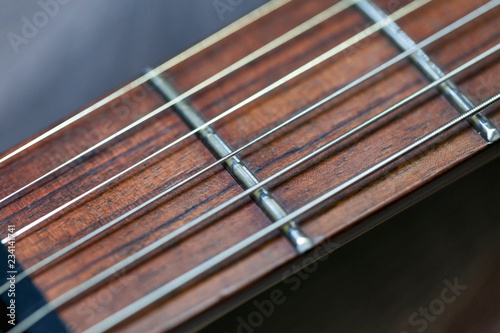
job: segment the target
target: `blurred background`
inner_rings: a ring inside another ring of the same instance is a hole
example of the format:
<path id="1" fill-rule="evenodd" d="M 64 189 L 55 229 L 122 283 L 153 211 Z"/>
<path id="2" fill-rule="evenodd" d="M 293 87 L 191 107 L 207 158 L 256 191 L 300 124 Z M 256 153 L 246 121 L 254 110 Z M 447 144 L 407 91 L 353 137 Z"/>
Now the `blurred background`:
<path id="1" fill-rule="evenodd" d="M 296 276 L 301 282 L 300 288 L 292 291 L 286 283 L 279 284 L 252 299 L 206 328 L 205 332 L 305 332 L 500 332 L 500 241 L 499 169 L 500 163 L 498 159 L 446 188 L 333 253 L 311 273 Z M 159 64 L 262 4 L 265 0 L 233 0 L 232 11 L 218 13 L 212 0 L 159 0 L 137 1 L 60 0 L 57 10 L 53 8 L 44 25 L 30 32 L 30 38 L 13 40 L 14 34 L 20 36 L 28 21 L 53 0 L 0 0 L 0 152 L 5 150 L 55 123 L 140 75 L 146 67 Z M 286 300 L 255 326 L 248 322 L 259 308 L 255 305 L 265 302 L 273 289 L 283 290 Z M 425 315 L 426 308 L 438 303 L 444 289 L 456 280 L 465 289 L 437 315 Z"/>
<path id="2" fill-rule="evenodd" d="M 211 0 L 155 0 L 141 1 L 57 0 L 57 7 L 53 6 L 54 0 L 0 0 L 0 152 L 5 150 L 66 117 L 127 82 L 143 74 L 144 68 L 158 65 L 266 2 L 265 0 L 232 0 L 231 10 L 218 11 Z M 49 13 L 47 21 L 40 17 L 40 26 L 31 31 L 26 27 L 26 20 L 33 22 L 33 18 L 41 12 Z M 23 31 L 29 38 L 18 40 L 15 35 L 23 37 Z"/>

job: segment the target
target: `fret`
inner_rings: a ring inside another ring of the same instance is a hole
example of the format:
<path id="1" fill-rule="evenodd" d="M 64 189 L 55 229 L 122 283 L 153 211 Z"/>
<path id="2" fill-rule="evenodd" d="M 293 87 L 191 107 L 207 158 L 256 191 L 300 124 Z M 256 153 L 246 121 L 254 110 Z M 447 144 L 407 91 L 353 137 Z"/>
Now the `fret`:
<path id="1" fill-rule="evenodd" d="M 459 113 L 464 114 L 475 106 L 469 97 L 462 92 L 451 80 L 447 80 L 439 85 L 438 88 L 443 95 L 453 106 Z M 422 49 L 418 48 L 410 57 L 415 66 L 431 81 L 435 81 L 441 78 L 446 74 L 438 67 Z M 480 113 L 468 119 L 470 124 L 487 143 L 492 143 L 500 139 L 500 132 L 496 126 L 483 114 Z M 393 20 L 390 24 L 384 26 L 382 30 L 386 36 L 402 50 L 406 51 L 410 49 L 415 48 L 416 44 Z M 388 15 L 382 11 L 379 7 L 369 0 L 361 0 L 354 5 L 375 23 L 387 19 Z"/>
<path id="2" fill-rule="evenodd" d="M 192 129 L 201 127 L 197 134 L 206 147 L 219 159 L 229 155 L 234 151 L 229 146 L 211 126 L 207 126 L 206 122 L 196 110 L 183 99 L 173 106 L 176 112 Z M 269 191 L 264 186 L 250 193 L 251 197 L 261 210 L 274 222 L 286 217 L 287 213 Z M 245 190 L 254 186 L 260 182 L 254 174 L 241 159 L 237 154 L 224 161 L 223 165 L 230 174 Z M 299 253 L 303 253 L 310 249 L 313 245 L 312 240 L 307 237 L 294 220 L 280 228 L 286 237 Z M 150 81 L 167 100 L 173 100 L 177 98 L 179 94 L 169 81 L 160 74 Z"/>

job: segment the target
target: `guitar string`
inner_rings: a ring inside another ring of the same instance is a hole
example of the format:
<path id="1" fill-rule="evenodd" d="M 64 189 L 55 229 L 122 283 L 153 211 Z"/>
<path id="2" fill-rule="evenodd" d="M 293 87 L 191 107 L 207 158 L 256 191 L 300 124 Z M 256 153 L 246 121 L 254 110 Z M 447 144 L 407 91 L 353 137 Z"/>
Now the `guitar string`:
<path id="1" fill-rule="evenodd" d="M 475 19 L 479 17 L 500 4 L 500 0 L 493 0 L 468 14 L 419 43 L 410 49 L 402 53 L 359 78 L 304 110 L 289 119 L 227 155 L 189 177 L 174 185 L 152 198 L 83 237 L 21 272 L 16 278 L 16 283 L 24 279 L 24 278 L 47 268 L 72 251 L 87 243 L 93 238 L 104 232 L 113 226 L 150 205 L 157 200 L 201 175 L 235 155 L 289 124 L 342 94 L 366 81 L 393 65 L 404 59 L 417 50 L 425 47 L 456 30 Z M 4 283 L 0 288 L 0 294 L 4 292 L 8 289 L 8 283 Z"/>
<path id="2" fill-rule="evenodd" d="M 148 81 L 154 77 L 204 50 L 254 22 L 293 0 L 272 0 L 261 6 L 234 22 L 196 44 L 145 74 L 131 82 L 94 104 L 90 106 L 32 140 L 10 153 L 0 159 L 1 164 L 25 150 L 89 114 L 108 103 L 116 99 L 124 94 Z"/>
<path id="3" fill-rule="evenodd" d="M 1 199 L 0 200 L 0 205 L 10 199 L 43 180 L 47 178 L 85 156 L 89 155 L 99 148 L 159 114 L 164 112 L 173 106 L 207 87 L 224 78 L 245 66 L 302 34 L 310 30 L 351 6 L 360 0 L 343 0 L 330 7 L 279 37 L 246 56 L 190 89 L 168 102 L 104 139 L 53 169 Z"/>
<path id="4" fill-rule="evenodd" d="M 470 115 L 472 115 L 471 113 Z M 443 79 L 444 81 L 444 78 Z M 478 110 L 478 112 L 479 112 L 479 111 Z"/>
<path id="5" fill-rule="evenodd" d="M 419 139 L 412 144 L 397 152 L 381 162 L 376 164 L 358 175 L 298 209 L 287 216 L 281 219 L 208 260 L 177 278 L 146 295 L 90 328 L 84 331 L 88 333 L 97 333 L 104 332 L 118 325 L 132 316 L 158 302 L 166 299 L 179 289 L 184 288 L 202 279 L 213 272 L 229 263 L 236 258 L 247 253 L 263 241 L 279 228 L 292 220 L 294 220 L 325 202 L 350 186 L 364 179 L 370 175 L 380 170 L 415 149 L 433 139 L 470 117 L 480 112 L 500 100 L 500 94 L 497 94 L 460 116 L 459 116 Z"/>
<path id="6" fill-rule="evenodd" d="M 25 330 L 53 311 L 80 296 L 84 293 L 104 282 L 118 272 L 131 268 L 133 264 L 143 262 L 149 256 L 165 249 L 166 245 L 170 246 L 186 232 L 191 231 L 205 221 L 244 198 L 254 191 L 308 160 L 321 153 L 357 132 L 357 128 L 364 128 L 404 105 L 443 82 L 462 72 L 482 60 L 500 50 L 500 43 L 465 63 L 441 78 L 431 83 L 365 122 L 331 141 L 264 180 L 253 186 L 236 196 L 228 200 L 160 239 L 146 246 L 137 252 L 89 279 L 41 307 L 17 325 L 14 329 Z M 288 221 L 303 213 L 303 208 L 296 211 L 279 220 L 238 244 L 243 243 L 266 230 L 274 231 Z M 352 179 L 339 186 L 342 190 L 351 185 Z M 195 270 L 199 267 L 204 267 L 205 262 L 182 276 Z M 469 112 L 455 119 L 464 119 Z M 484 108 L 483 103 L 473 109 Z M 178 278 L 166 284 L 170 286 Z M 325 195 L 312 201 L 316 202 Z M 311 203 L 302 206 L 307 208 Z M 220 254 L 213 257 L 218 258 Z M 279 222 L 279 226 L 275 225 Z"/>
<path id="7" fill-rule="evenodd" d="M 415 0 L 389 16 L 385 19 L 374 24 L 357 34 L 302 66 L 270 85 L 234 106 L 208 121 L 203 125 L 196 128 L 187 133 L 145 158 L 115 175 L 103 182 L 64 204 L 18 230 L 2 240 L 2 244 L 6 243 L 10 240 L 18 237 L 39 224 L 68 207 L 76 203 L 80 200 L 139 166 L 143 165 L 147 161 L 210 125 L 232 113 L 269 92 L 313 68 L 349 47 L 373 34 L 385 26 L 408 14 L 430 2 L 432 0 Z"/>

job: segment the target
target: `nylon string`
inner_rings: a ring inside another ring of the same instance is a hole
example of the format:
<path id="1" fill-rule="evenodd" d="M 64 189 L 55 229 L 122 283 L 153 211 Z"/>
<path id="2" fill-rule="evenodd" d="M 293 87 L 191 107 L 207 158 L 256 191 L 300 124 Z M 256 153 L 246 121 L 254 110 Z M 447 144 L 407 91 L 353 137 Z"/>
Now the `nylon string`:
<path id="1" fill-rule="evenodd" d="M 346 86 L 330 95 L 272 129 L 229 154 L 180 182 L 168 188 L 159 194 L 90 233 L 55 253 L 42 260 L 36 264 L 26 269 L 16 277 L 16 283 L 24 279 L 24 278 L 44 269 L 77 248 L 84 245 L 95 237 L 132 215 L 154 203 L 157 200 L 201 175 L 235 155 L 296 120 L 302 117 L 320 106 L 333 99 L 371 78 L 410 55 L 417 49 L 421 49 L 436 41 L 489 11 L 500 4 L 500 0 L 493 0 L 456 21 L 413 47 L 374 69 L 370 72 L 355 80 Z M 8 289 L 8 282 L 0 287 L 0 294 Z"/>
<path id="2" fill-rule="evenodd" d="M 403 7 L 383 20 L 374 24 L 340 44 L 323 54 L 302 66 L 270 85 L 234 106 L 208 121 L 203 125 L 196 128 L 145 158 L 89 190 L 48 213 L 18 230 L 12 235 L 3 239 L 2 242 L 4 244 L 13 238 L 17 238 L 29 230 L 70 206 L 92 193 L 122 176 L 156 156 L 179 143 L 208 126 L 236 111 L 248 104 L 278 87 L 286 83 L 320 64 L 349 47 L 366 38 L 391 23 L 430 2 L 432 0 L 416 0 Z"/>
<path id="3" fill-rule="evenodd" d="M 262 239 L 291 220 L 305 213 L 336 194 L 400 157 L 465 119 L 479 112 L 500 99 L 499 94 L 481 104 L 434 131 L 402 150 L 355 177 L 265 228 L 186 273 L 138 300 L 114 314 L 90 329 L 93 333 L 106 330 L 116 325 L 134 313 L 169 295 L 174 291 L 192 281 L 205 272 L 210 272 L 215 265 L 219 265 L 238 253 L 245 251 L 248 247 Z M 28 328 L 46 315 L 105 280 L 100 280 L 106 274 L 110 276 L 143 258 L 147 253 L 153 253 L 186 230 L 193 227 L 216 214 L 272 180 L 271 178 L 276 177 L 306 158 L 319 153 L 315 151 L 279 172 L 266 179 L 206 213 L 161 239 L 149 245 L 115 265 L 109 268 L 40 308 L 18 325 L 13 332 L 19 332 Z M 382 112 L 382 114 L 400 107 L 441 83 L 500 50 L 500 43 L 499 43 L 456 69 Z M 328 143 L 332 146 L 342 136 Z"/>

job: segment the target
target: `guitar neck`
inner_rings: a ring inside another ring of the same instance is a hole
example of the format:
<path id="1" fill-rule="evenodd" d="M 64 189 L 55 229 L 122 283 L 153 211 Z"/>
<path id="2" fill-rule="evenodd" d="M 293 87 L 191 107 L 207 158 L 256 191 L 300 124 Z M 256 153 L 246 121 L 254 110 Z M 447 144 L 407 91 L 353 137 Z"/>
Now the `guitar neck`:
<path id="1" fill-rule="evenodd" d="M 58 130 L 39 140 L 35 137 L 4 154 L 1 167 L 2 219 L 4 227 L 15 225 L 16 257 L 25 270 L 44 263 L 24 280 L 35 285 L 50 306 L 45 307 L 73 331 L 116 329 L 120 331 L 155 331 L 190 327 L 227 309 L 242 298 L 288 275 L 291 268 L 307 265 L 454 179 L 497 156 L 500 118 L 497 105 L 481 104 L 499 91 L 498 53 L 500 17 L 496 1 L 423 1 L 303 1 L 275 1 L 204 45 L 155 69 L 125 87 L 101 105 L 80 111 Z M 461 119 L 444 131 L 440 127 L 472 110 L 469 120 Z M 436 133 L 411 149 L 406 149 L 430 133 Z M 477 17 L 464 21 L 473 12 Z"/>

